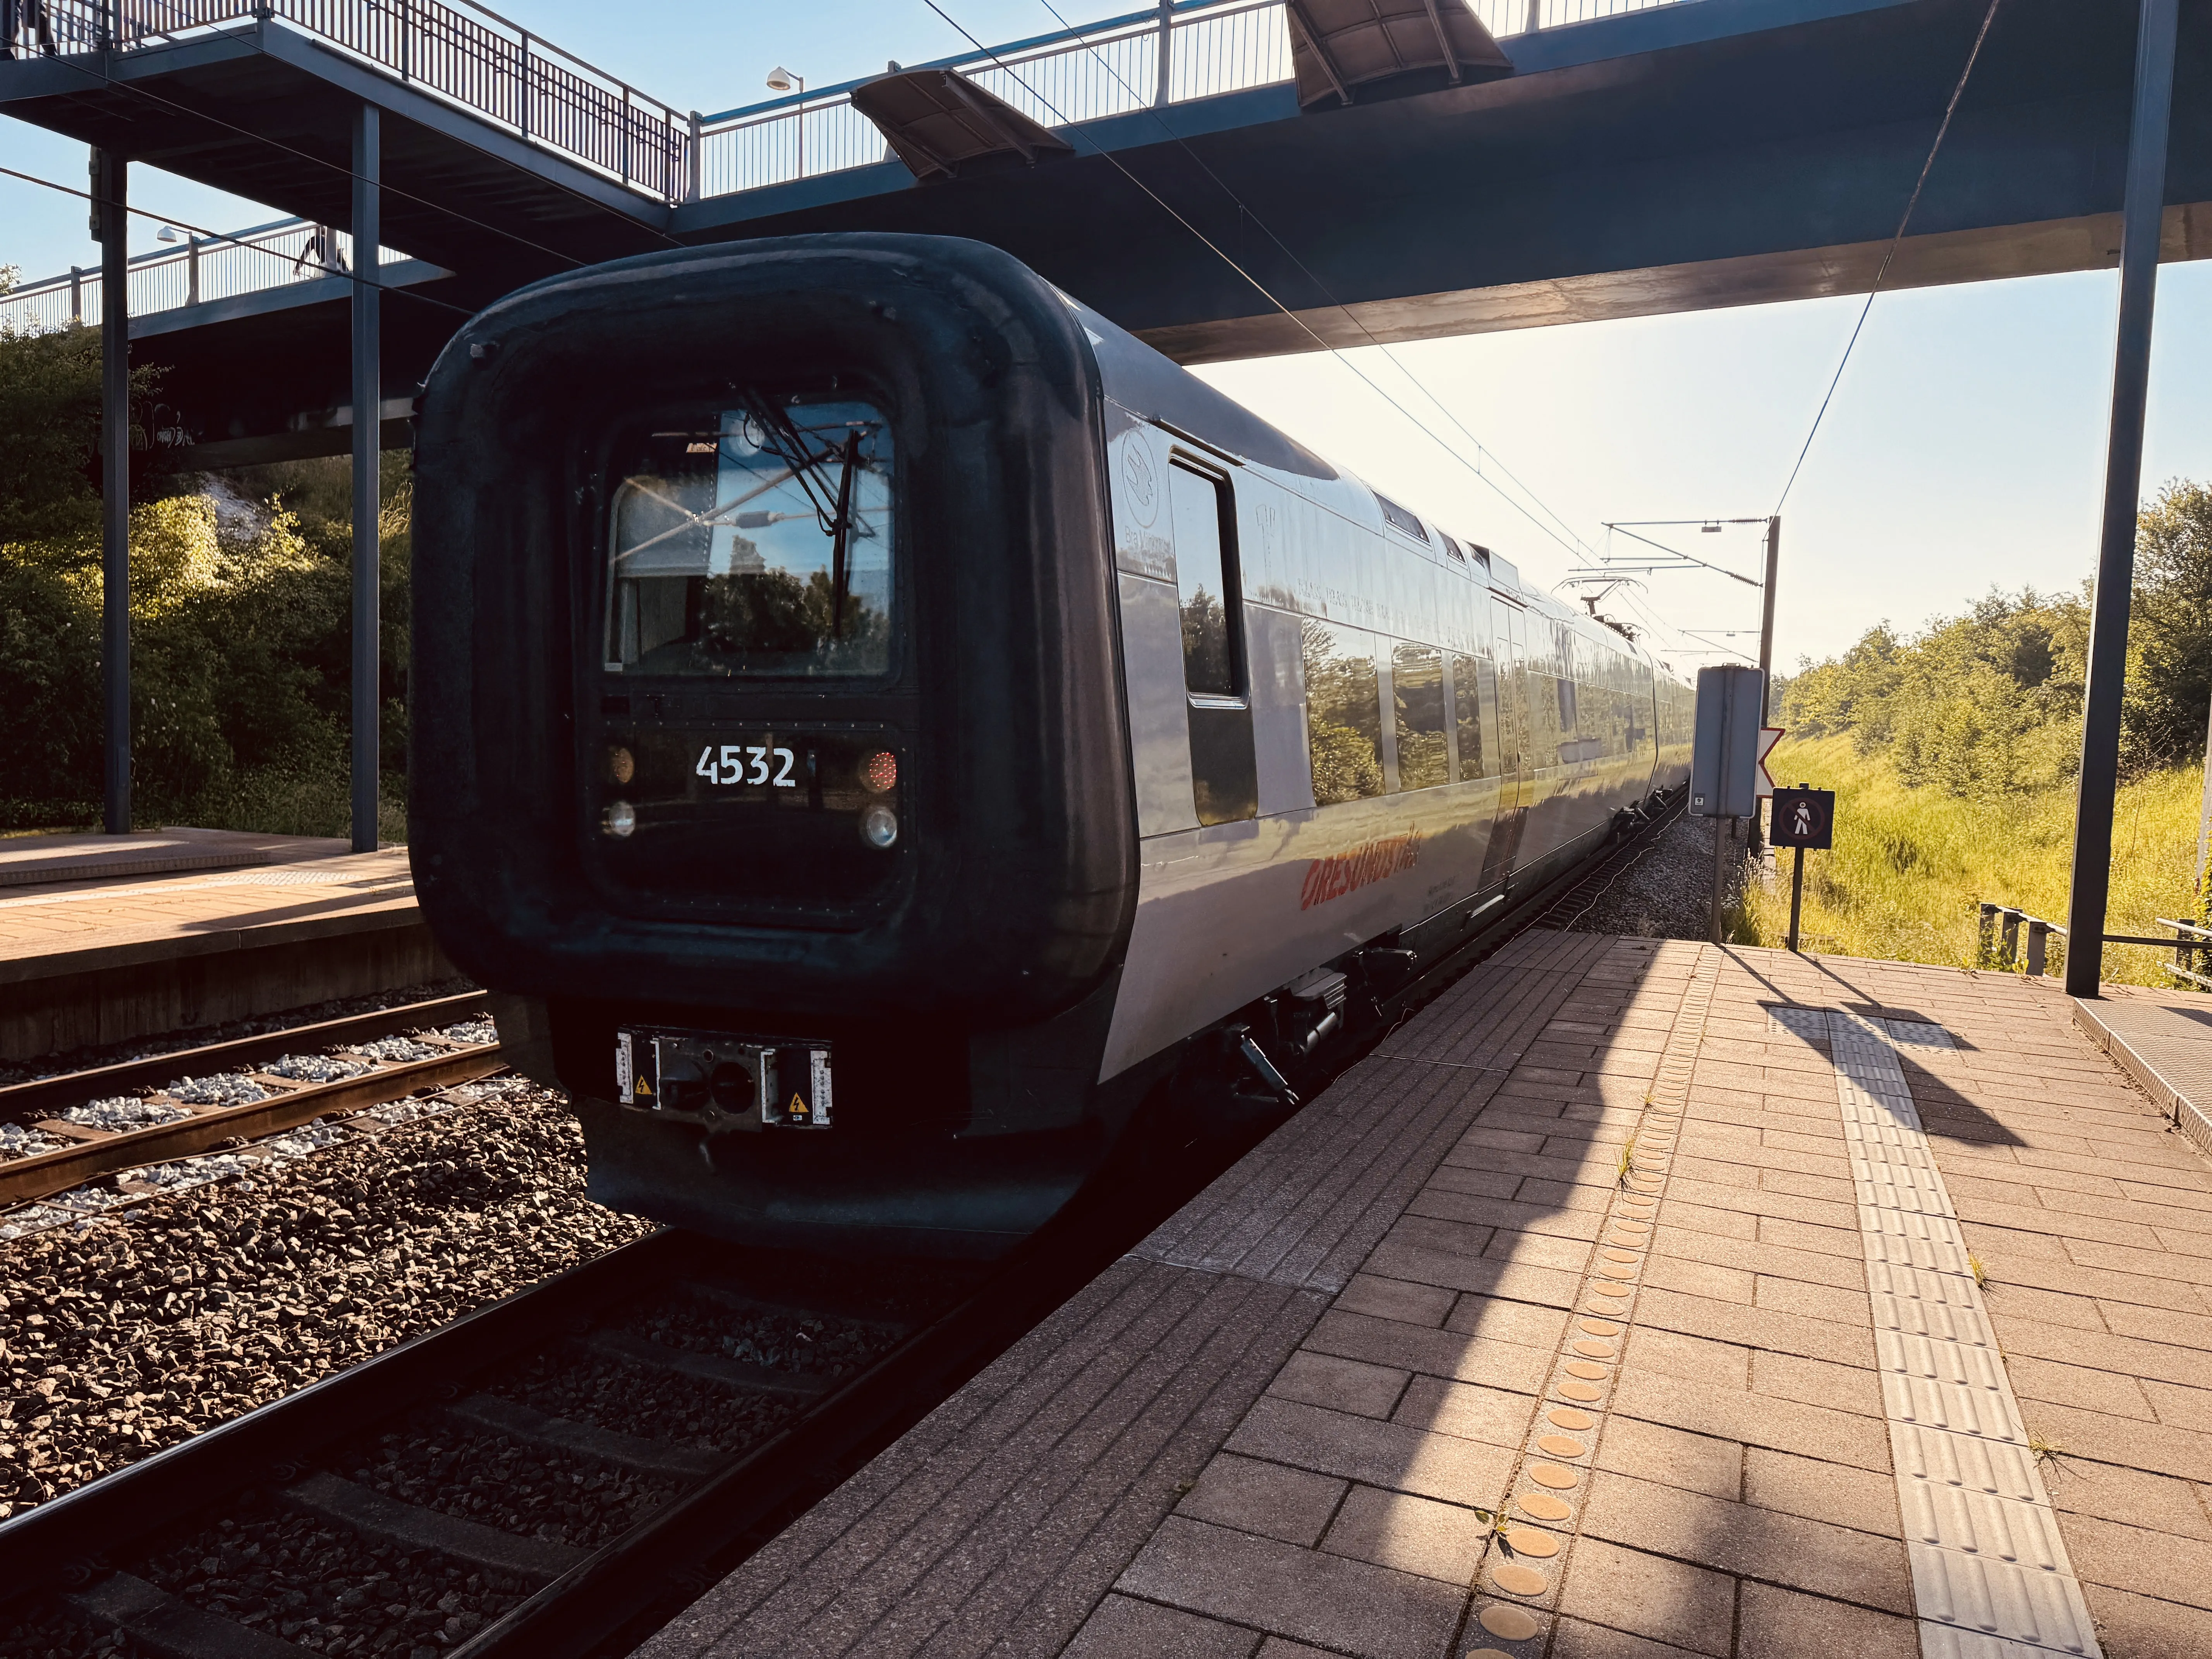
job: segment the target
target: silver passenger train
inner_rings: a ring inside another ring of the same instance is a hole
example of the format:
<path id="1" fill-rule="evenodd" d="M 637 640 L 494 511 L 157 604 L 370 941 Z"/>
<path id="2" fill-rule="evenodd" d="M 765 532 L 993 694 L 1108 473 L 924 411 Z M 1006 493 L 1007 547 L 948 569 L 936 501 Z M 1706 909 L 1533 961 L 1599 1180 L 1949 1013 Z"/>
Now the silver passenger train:
<path id="1" fill-rule="evenodd" d="M 1048 1219 L 1133 1127 L 1273 1103 L 1375 1024 L 1395 992 L 1685 783 L 1693 693 L 1630 637 L 1523 586 L 1510 564 L 1334 468 L 1000 252 L 951 238 L 860 234 L 799 237 L 622 260 L 521 290 L 472 320 L 433 369 L 418 425 L 412 846 L 421 902 L 447 953 L 496 994 L 501 1029 L 527 1069 L 567 1089 L 586 1131 L 594 1194 L 611 1204 L 727 1236 L 978 1254 L 1001 1250 Z"/>

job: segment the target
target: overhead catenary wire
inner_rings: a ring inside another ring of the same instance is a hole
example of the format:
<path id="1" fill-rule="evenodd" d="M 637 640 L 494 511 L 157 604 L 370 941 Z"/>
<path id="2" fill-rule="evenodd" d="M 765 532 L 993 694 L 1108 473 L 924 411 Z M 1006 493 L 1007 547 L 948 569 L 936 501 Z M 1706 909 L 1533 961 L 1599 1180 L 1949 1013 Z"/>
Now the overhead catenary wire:
<path id="1" fill-rule="evenodd" d="M 1575 554 L 1589 553 L 1587 546 L 1562 536 L 1503 489 L 1451 445 L 1297 315 L 1267 286 L 1103 147 L 1085 136 L 1093 150 L 1310 338 L 1451 458 L 1497 492 L 1500 497 L 1543 533 Z M 933 0 L 923 3 L 1001 70 L 1071 132 L 1076 125 L 1046 97 Z"/>
<path id="2" fill-rule="evenodd" d="M 1948 99 L 1941 123 L 1847 343 L 1773 510 L 1778 516 L 1794 487 L 1871 310 L 1891 268 L 1998 9 L 2000 0 L 1990 0 L 1965 64 Z"/>
<path id="3" fill-rule="evenodd" d="M 1062 27 L 1082 41 L 1085 48 L 1131 97 L 1139 100 L 1144 110 L 1160 128 L 1229 199 L 1297 269 L 1399 373 L 1476 447 L 1478 457 L 1487 457 L 1565 536 L 1565 540 L 1585 553 L 1592 551 L 1577 532 L 1462 421 L 1456 413 L 1401 361 L 1390 344 L 1378 337 L 1346 302 L 1286 244 L 1233 187 L 1228 185 L 1160 112 L 1156 106 L 1143 103 L 1142 97 L 1105 55 L 1089 41 L 1083 31 L 1070 24 L 1052 0 L 1040 0 L 1040 3 Z M 1473 469 L 1492 489 L 1505 495 L 1481 470 L 1479 459 Z M 1266 296 L 1294 321 L 1304 324 L 1270 294 Z M 1557 532 L 1546 529 L 1555 541 L 1564 540 Z M 1319 342 L 1319 336 L 1309 327 L 1305 331 Z"/>

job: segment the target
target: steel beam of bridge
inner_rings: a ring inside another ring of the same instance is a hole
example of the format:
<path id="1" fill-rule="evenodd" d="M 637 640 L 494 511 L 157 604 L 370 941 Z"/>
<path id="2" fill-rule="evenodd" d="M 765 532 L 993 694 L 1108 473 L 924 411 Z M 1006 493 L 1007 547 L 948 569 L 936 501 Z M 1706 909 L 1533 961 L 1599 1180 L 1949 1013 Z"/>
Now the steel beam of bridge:
<path id="1" fill-rule="evenodd" d="M 550 270 L 660 247 L 808 231 L 874 228 L 969 235 L 999 244 L 1186 362 L 1363 343 L 1865 291 L 1983 14 L 1984 0 L 1686 0 L 1503 40 L 1516 73 L 1480 84 L 1364 88 L 1352 107 L 1301 112 L 1287 82 L 1115 116 L 1068 128 L 1075 154 L 921 185 L 890 161 L 691 201 L 668 170 L 647 191 L 270 19 L 156 45 L 0 64 L 0 111 L 315 221 L 349 224 L 350 112 L 367 101 L 382 112 L 386 240 L 453 274 L 388 295 L 384 380 L 395 392 L 417 380 L 458 315 Z M 2135 25 L 2132 5 L 2005 0 L 1890 282 L 1899 287 L 2111 266 L 2117 256 Z M 279 408 L 326 413 L 345 365 L 345 313 L 335 303 L 230 319 L 223 371 L 181 326 L 143 339 L 138 361 L 196 365 L 173 380 L 198 434 L 242 461 Z M 2171 259 L 2212 253 L 2212 0 L 2182 0 L 2163 254 Z M 1164 201 L 1299 315 L 1291 320 L 1158 204 Z"/>

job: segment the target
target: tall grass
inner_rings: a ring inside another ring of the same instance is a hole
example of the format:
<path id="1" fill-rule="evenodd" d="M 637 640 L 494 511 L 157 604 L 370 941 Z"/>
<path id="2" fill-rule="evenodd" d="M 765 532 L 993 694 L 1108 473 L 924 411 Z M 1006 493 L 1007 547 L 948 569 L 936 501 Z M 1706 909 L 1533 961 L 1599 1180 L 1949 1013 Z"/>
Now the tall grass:
<path id="1" fill-rule="evenodd" d="M 1967 799 L 1939 789 L 1907 787 L 1883 755 L 1861 753 L 1848 736 L 1780 744 L 1767 765 L 1778 783 L 1804 782 L 1838 792 L 1834 850 L 1807 854 L 1801 945 L 1822 953 L 1968 966 L 1977 958 L 1979 901 L 2007 904 L 2062 923 L 2066 920 L 2075 797 L 2071 785 Z M 2192 881 L 2203 773 L 2191 765 L 2148 775 L 2120 789 L 2116 813 L 2108 932 L 2156 935 L 2158 915 L 2190 918 L 2194 911 Z M 1734 933 L 1743 942 L 1780 945 L 1787 936 L 1791 852 L 1778 852 L 1774 881 L 1752 884 Z M 2110 981 L 2165 986 L 2173 983 L 2161 969 L 2172 955 L 2145 947 L 2108 946 L 2103 975 Z"/>

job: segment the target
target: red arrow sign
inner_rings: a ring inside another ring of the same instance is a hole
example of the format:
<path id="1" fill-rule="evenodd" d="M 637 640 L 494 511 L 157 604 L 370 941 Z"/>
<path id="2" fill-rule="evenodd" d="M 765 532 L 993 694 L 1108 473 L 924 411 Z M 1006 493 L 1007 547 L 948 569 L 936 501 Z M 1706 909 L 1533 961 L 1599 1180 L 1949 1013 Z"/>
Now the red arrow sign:
<path id="1" fill-rule="evenodd" d="M 1784 735 L 1787 728 L 1761 727 L 1757 760 L 1757 780 L 1754 794 L 1759 798 L 1771 798 L 1775 790 L 1775 783 L 1766 769 L 1766 760 L 1775 745 Z"/>

